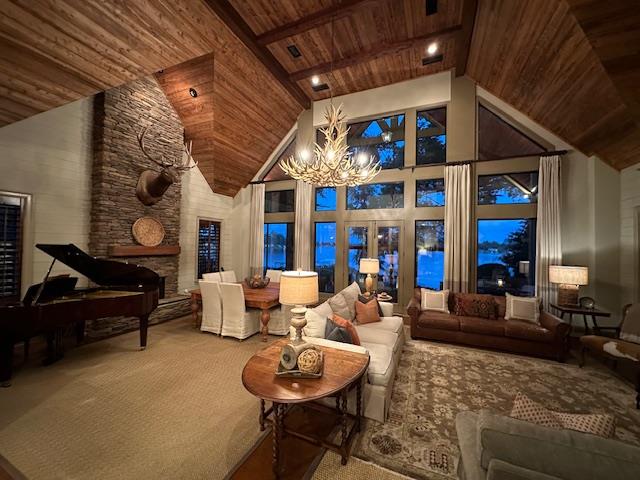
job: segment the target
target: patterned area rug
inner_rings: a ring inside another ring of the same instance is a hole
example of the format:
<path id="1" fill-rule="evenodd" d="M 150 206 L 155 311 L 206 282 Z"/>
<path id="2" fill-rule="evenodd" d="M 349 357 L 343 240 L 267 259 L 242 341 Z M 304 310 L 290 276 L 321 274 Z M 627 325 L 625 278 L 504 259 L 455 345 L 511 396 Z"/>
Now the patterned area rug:
<path id="1" fill-rule="evenodd" d="M 577 366 L 532 358 L 435 343 L 409 340 L 405 347 L 394 387 L 389 420 L 384 424 L 368 420 L 354 452 L 358 457 L 415 478 L 441 480 L 455 478 L 459 454 L 455 429 L 455 417 L 458 412 L 468 410 L 476 411 L 485 408 L 504 413 L 510 412 L 516 393 L 520 391 L 553 410 L 572 412 L 609 412 L 616 416 L 616 438 L 629 443 L 640 444 L 640 411 L 635 409 L 635 392 L 631 386 L 623 382 L 601 367 L 594 366 L 581 369 Z"/>

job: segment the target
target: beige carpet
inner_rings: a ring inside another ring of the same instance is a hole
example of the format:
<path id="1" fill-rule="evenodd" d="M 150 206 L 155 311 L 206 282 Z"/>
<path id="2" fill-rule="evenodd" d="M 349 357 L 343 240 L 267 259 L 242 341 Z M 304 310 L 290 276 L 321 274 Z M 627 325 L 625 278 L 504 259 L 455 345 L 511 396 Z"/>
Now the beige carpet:
<path id="1" fill-rule="evenodd" d="M 69 350 L 62 361 L 49 367 L 30 367 L 18 372 L 10 389 L 0 389 L 0 453 L 30 479 L 221 479 L 237 463 L 258 438 L 258 401 L 243 388 L 241 381 L 242 368 L 250 356 L 265 345 L 255 336 L 243 342 L 198 332 L 191 327 L 190 317 L 152 327 L 149 332 L 149 346 L 146 351 L 138 351 L 138 332 Z"/>
<path id="2" fill-rule="evenodd" d="M 396 473 L 368 462 L 367 462 L 351 456 L 346 466 L 341 465 L 341 457 L 337 454 L 331 451 L 327 451 L 314 474 L 312 480 L 333 480 L 337 479 L 346 480 L 406 480 L 410 478 Z"/>

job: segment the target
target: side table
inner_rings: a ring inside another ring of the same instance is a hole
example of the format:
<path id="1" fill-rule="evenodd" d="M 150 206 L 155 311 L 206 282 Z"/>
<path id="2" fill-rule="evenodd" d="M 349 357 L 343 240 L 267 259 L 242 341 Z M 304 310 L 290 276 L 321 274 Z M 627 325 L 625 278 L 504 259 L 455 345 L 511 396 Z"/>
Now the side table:
<path id="1" fill-rule="evenodd" d="M 562 305 L 551 303 L 550 306 L 560 312 L 560 318 L 563 319 L 565 314 L 569 314 L 569 323 L 572 327 L 573 315 L 582 315 L 585 328 L 585 333 L 589 335 L 590 331 L 587 318 L 590 316 L 593 322 L 594 330 L 597 332 L 600 328 L 597 323 L 597 317 L 602 317 L 604 318 L 612 316 L 610 313 L 594 308 L 584 308 L 580 306 L 574 306 Z"/>

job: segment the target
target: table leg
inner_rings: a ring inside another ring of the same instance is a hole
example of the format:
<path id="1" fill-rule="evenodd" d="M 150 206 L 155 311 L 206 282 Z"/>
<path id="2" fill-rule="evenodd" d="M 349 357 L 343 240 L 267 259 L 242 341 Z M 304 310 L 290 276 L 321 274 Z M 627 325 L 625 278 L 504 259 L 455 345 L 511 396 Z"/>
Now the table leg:
<path id="1" fill-rule="evenodd" d="M 589 328 L 588 324 L 587 315 L 585 314 L 583 314 L 583 318 L 585 329 L 585 334 L 589 335 Z"/>
<path id="2" fill-rule="evenodd" d="M 260 399 L 260 412 L 259 419 L 260 431 L 264 431 L 265 429 L 265 401 L 262 399 Z"/>
<path id="3" fill-rule="evenodd" d="M 599 329 L 600 331 L 600 328 L 597 323 L 597 317 L 594 315 L 590 316 L 592 317 L 593 327 L 596 335 L 600 334 Z"/>
<path id="4" fill-rule="evenodd" d="M 267 341 L 268 331 L 268 324 L 270 320 L 270 313 L 269 309 L 263 309 L 262 312 L 261 316 L 262 330 L 261 328 L 262 341 L 265 342 Z"/>
<path id="5" fill-rule="evenodd" d="M 273 426 L 273 441 L 272 464 L 272 469 L 275 479 L 279 479 L 280 467 L 279 463 L 280 457 L 280 444 L 282 424 L 283 405 L 273 402 L 273 413 L 274 417 Z"/>
<path id="6" fill-rule="evenodd" d="M 191 296 L 191 309 L 194 326 L 195 327 L 197 328 L 198 324 L 198 315 L 199 307 L 197 295 L 193 294 Z"/>
<path id="7" fill-rule="evenodd" d="M 341 455 L 341 464 L 346 465 L 348 460 L 347 451 L 348 426 L 347 421 L 347 389 L 345 388 L 341 393 Z"/>
<path id="8" fill-rule="evenodd" d="M 359 432 L 361 431 L 362 405 L 362 379 L 359 379 L 356 386 L 356 425 L 356 431 Z"/>

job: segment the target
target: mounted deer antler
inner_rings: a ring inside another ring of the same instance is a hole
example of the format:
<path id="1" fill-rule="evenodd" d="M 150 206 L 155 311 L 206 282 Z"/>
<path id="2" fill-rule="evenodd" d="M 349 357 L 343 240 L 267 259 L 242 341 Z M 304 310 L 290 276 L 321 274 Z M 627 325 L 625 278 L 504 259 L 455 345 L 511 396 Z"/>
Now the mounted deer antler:
<path id="1" fill-rule="evenodd" d="M 169 187 L 172 184 L 178 181 L 181 174 L 197 166 L 198 162 L 194 161 L 192 155 L 192 142 L 183 145 L 182 159 L 181 163 L 172 162 L 170 163 L 166 161 L 162 155 L 159 160 L 151 156 L 146 150 L 144 143 L 144 137 L 147 131 L 148 127 L 144 127 L 137 136 L 139 145 L 142 152 L 146 158 L 162 168 L 159 172 L 148 170 L 143 171 L 139 177 L 136 189 L 136 194 L 139 200 L 145 205 L 149 206 L 158 202 Z"/>

